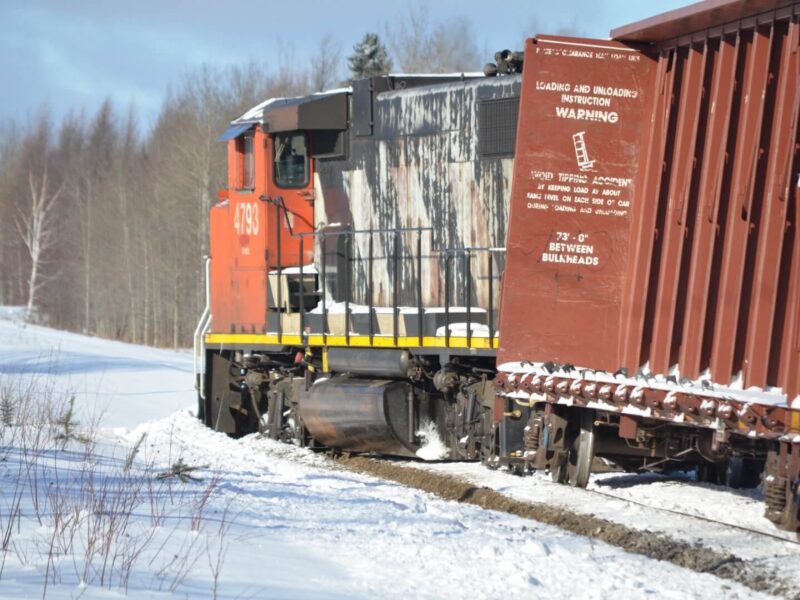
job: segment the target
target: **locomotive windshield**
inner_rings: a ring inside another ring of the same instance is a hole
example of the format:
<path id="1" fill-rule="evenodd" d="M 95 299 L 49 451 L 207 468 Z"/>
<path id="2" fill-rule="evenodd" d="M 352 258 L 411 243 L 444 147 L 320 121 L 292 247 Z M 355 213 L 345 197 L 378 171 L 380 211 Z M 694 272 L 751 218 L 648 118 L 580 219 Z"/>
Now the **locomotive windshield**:
<path id="1" fill-rule="evenodd" d="M 276 134 L 274 142 L 274 173 L 275 183 L 281 188 L 293 188 L 304 187 L 308 182 L 308 161 L 306 137 L 305 133 L 295 132 L 293 133 L 282 133 Z"/>

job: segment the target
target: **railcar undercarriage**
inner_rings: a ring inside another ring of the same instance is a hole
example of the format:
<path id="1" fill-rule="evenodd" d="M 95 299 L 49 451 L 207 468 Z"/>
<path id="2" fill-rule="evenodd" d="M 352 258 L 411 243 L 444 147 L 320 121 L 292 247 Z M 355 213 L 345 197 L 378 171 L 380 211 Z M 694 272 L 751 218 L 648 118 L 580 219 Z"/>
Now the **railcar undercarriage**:
<path id="1" fill-rule="evenodd" d="M 556 482 L 584 488 L 592 471 L 620 469 L 630 472 L 668 472 L 694 470 L 698 481 L 744 488 L 764 487 L 767 517 L 782 529 L 799 532 L 798 479 L 800 444 L 741 435 L 723 435 L 721 431 L 607 410 L 509 397 L 493 379 L 495 368 L 493 355 L 478 356 L 452 351 L 416 353 L 400 349 L 312 348 L 276 346 L 245 350 L 206 349 L 205 398 L 200 400 L 200 417 L 207 426 L 234 436 L 258 432 L 273 439 L 321 450 L 440 460 L 481 460 L 490 468 L 504 467 L 521 476 L 536 470 L 548 471 Z"/>
<path id="2" fill-rule="evenodd" d="M 667 378 L 581 370 L 569 365 L 523 363 L 501 368 L 495 383 L 504 419 L 498 426 L 499 438 L 494 445 L 496 451 L 491 460 L 521 474 L 535 470 L 548 470 L 555 481 L 585 488 L 592 470 L 604 469 L 610 464 L 629 472 L 670 472 L 694 470 L 698 481 L 740 488 L 763 487 L 766 504 L 765 516 L 779 528 L 797 533 L 800 540 L 800 440 L 794 433 L 794 412 L 772 403 L 766 395 L 760 403 L 747 393 Z"/>

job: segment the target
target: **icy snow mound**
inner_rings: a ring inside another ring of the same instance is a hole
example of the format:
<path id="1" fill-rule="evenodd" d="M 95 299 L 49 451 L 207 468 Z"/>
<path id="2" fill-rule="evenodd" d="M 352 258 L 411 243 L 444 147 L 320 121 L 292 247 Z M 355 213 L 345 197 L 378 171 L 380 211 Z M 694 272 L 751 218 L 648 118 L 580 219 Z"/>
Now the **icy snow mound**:
<path id="1" fill-rule="evenodd" d="M 416 456 L 427 461 L 431 461 L 442 460 L 447 456 L 448 452 L 447 448 L 441 439 L 434 423 L 430 421 L 425 421 L 416 433 L 423 441 L 422 445 L 416 452 Z"/>

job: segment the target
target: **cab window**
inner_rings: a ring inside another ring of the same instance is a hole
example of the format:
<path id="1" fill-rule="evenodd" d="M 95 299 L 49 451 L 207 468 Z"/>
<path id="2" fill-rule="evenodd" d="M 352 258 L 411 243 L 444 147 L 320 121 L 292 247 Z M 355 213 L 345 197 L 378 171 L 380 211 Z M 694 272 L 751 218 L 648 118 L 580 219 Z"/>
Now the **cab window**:
<path id="1" fill-rule="evenodd" d="M 236 181 L 236 188 L 240 190 L 250 190 L 254 189 L 254 156 L 253 152 L 254 142 L 254 133 L 251 131 L 239 137 L 236 141 L 236 171 L 235 175 Z"/>
<path id="2" fill-rule="evenodd" d="M 279 133 L 275 135 L 274 144 L 274 173 L 275 183 L 282 188 L 299 188 L 307 185 L 309 176 L 309 165 L 306 134 L 295 132 L 293 133 Z"/>

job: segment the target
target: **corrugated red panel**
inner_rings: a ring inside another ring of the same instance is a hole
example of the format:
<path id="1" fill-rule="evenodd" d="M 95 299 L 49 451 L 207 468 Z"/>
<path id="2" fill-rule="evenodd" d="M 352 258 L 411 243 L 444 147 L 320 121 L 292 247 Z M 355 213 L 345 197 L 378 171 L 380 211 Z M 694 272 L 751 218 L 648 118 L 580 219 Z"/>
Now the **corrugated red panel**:
<path id="1" fill-rule="evenodd" d="M 790 10 L 781 18 L 660 50 L 654 113 L 650 144 L 664 149 L 647 156 L 645 181 L 660 180 L 660 186 L 646 185 L 633 199 L 651 219 L 639 223 L 639 236 L 652 232 L 650 250 L 631 257 L 624 320 L 624 363 L 633 366 L 649 361 L 652 371 L 664 373 L 677 363 L 682 374 L 695 378 L 708 368 L 715 382 L 729 383 L 742 373 L 745 386 L 781 386 L 793 396 L 799 391 L 788 372 L 798 370 L 797 328 L 789 326 L 798 307 L 789 297 L 796 284 L 796 242 L 797 124 L 800 77 L 798 71 L 798 19 Z M 643 305 L 631 301 L 646 289 L 648 301 Z"/>
<path id="2" fill-rule="evenodd" d="M 661 42 L 682 37 L 697 32 L 727 26 L 728 31 L 744 26 L 750 26 L 745 20 L 794 4 L 796 0 L 704 0 L 631 24 L 619 27 L 611 31 L 611 38 L 621 41 L 636 42 Z"/>

